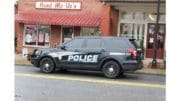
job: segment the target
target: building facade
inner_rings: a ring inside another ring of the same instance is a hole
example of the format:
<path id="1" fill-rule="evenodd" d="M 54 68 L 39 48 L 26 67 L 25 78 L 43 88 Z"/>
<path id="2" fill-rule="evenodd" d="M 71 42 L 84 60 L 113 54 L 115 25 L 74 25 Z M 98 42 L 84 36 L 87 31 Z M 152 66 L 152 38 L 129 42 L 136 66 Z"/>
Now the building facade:
<path id="1" fill-rule="evenodd" d="M 145 57 L 148 58 L 152 58 L 153 56 L 153 51 L 154 37 L 156 20 L 157 12 L 157 8 L 158 0 L 100 0 L 103 4 L 103 9 L 104 13 L 103 17 L 107 17 L 106 20 L 102 20 L 102 23 L 106 24 L 108 30 L 107 31 L 103 33 L 108 33 L 112 35 L 114 33 L 110 33 L 108 32 L 113 32 L 113 28 L 117 31 L 116 35 L 119 36 L 123 36 L 131 38 L 135 38 L 144 51 Z M 164 58 L 165 50 L 166 25 L 166 7 L 165 0 L 160 0 L 160 11 L 159 28 L 159 32 L 157 35 L 157 58 L 162 59 Z M 104 15 L 108 13 L 104 11 L 109 11 L 108 15 Z"/>
<path id="2" fill-rule="evenodd" d="M 28 48 L 29 52 L 36 48 L 43 47 L 52 47 L 56 44 L 61 44 L 66 41 L 67 41 L 75 36 L 91 35 L 112 36 L 122 36 L 137 39 L 138 43 L 144 51 L 145 58 L 153 58 L 153 51 L 154 37 L 155 27 L 157 12 L 157 0 L 19 0 L 18 5 L 18 11 L 15 16 L 16 24 L 17 48 L 17 52 L 21 53 L 24 48 Z M 165 0 L 161 0 L 160 5 L 160 10 L 159 29 L 157 51 L 157 58 L 161 59 L 164 58 L 165 48 L 166 26 L 165 28 L 166 22 L 165 18 L 166 16 L 166 7 Z"/>
<path id="3" fill-rule="evenodd" d="M 16 28 L 16 34 L 18 42 L 17 47 L 17 53 L 21 53 L 24 48 L 26 48 L 30 51 L 31 51 L 36 48 L 42 47 L 43 48 L 52 47 L 56 44 L 61 44 L 69 40 L 75 36 L 84 35 L 100 35 L 101 31 L 101 21 L 102 3 L 98 0 L 19 0 L 18 5 L 18 11 L 16 15 L 15 14 Z"/>

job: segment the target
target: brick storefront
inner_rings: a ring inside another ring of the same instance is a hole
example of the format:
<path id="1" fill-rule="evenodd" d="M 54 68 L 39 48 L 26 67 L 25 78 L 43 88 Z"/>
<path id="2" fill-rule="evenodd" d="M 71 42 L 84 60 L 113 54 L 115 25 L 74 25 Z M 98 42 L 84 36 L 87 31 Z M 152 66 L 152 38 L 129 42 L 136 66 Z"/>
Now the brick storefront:
<path id="1" fill-rule="evenodd" d="M 47 47 L 53 47 L 56 43 L 59 44 L 63 43 L 65 39 L 65 34 L 66 30 L 70 30 L 67 28 L 71 28 L 73 30 L 72 34 L 74 36 L 72 37 L 77 36 L 84 34 L 81 32 L 83 28 L 92 28 L 90 29 L 99 33 L 95 33 L 103 36 L 115 35 L 116 37 L 117 29 L 117 23 L 118 13 L 109 5 L 105 5 L 98 0 L 58 0 L 52 2 L 66 2 L 65 3 L 69 2 L 71 3 L 78 2 L 80 5 L 80 9 L 61 9 L 41 8 L 37 8 L 36 5 L 37 2 L 51 2 L 53 1 L 49 0 L 19 0 L 18 7 L 18 11 L 15 17 L 16 22 L 16 26 L 17 46 L 17 53 L 21 53 L 23 48 L 28 48 L 29 51 L 32 51 L 33 49 L 41 47 L 42 46 L 38 46 L 38 42 L 35 43 L 37 44 L 30 45 L 25 43 L 25 35 L 26 29 L 25 31 L 26 26 L 37 25 L 47 26 L 50 28 L 49 41 Z M 39 33 L 39 29 L 33 32 Z M 74 22 L 73 19 L 78 19 Z M 35 40 L 37 41 L 38 36 Z M 61 17 L 61 16 L 65 16 L 66 17 Z M 40 34 L 36 34 L 37 36 Z"/>

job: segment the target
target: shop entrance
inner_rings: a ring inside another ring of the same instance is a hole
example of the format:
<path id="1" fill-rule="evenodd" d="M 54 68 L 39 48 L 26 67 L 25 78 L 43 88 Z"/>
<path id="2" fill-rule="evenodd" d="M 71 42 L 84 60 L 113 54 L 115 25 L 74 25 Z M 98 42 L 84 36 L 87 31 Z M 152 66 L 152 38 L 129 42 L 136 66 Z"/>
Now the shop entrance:
<path id="1" fill-rule="evenodd" d="M 163 59 L 164 54 L 165 38 L 166 33 L 165 24 L 159 24 L 159 33 L 157 35 L 157 58 L 159 59 Z M 147 46 L 146 51 L 146 57 L 149 58 L 153 58 L 153 49 L 154 39 L 155 27 L 155 23 L 149 23 L 148 25 L 147 38 L 147 42 L 146 46 L 147 44 L 146 48 Z"/>
<path id="2" fill-rule="evenodd" d="M 62 27 L 62 43 L 69 41 L 70 39 L 74 37 L 74 28 L 72 27 Z"/>

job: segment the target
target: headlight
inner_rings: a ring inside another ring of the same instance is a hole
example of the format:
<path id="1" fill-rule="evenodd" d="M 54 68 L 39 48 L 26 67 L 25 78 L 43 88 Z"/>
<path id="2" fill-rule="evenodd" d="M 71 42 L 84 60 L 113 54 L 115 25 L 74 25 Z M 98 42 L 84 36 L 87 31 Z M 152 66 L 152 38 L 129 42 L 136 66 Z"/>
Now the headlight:
<path id="1" fill-rule="evenodd" d="M 36 55 L 40 55 L 41 51 L 39 50 L 35 50 L 34 53 Z"/>
<path id="2" fill-rule="evenodd" d="M 38 49 L 36 52 L 35 50 L 35 54 L 38 55 L 39 53 Z"/>

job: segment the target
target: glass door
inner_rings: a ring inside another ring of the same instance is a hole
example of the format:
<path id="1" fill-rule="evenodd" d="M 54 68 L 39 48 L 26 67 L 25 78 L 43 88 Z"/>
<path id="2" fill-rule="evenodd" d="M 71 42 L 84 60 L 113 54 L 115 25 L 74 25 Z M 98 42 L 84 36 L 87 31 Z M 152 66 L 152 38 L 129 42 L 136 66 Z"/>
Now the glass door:
<path id="1" fill-rule="evenodd" d="M 72 38 L 74 37 L 74 28 L 72 27 L 62 27 L 62 36 L 63 34 L 62 41 L 63 43 L 68 41 Z"/>
<path id="2" fill-rule="evenodd" d="M 165 24 L 159 24 L 159 33 L 157 35 L 157 48 L 156 46 L 157 50 L 157 58 L 162 59 L 164 54 L 164 48 L 165 40 L 165 36 L 166 32 L 165 31 Z M 149 23 L 148 25 L 147 38 L 147 42 L 146 57 L 149 58 L 153 58 L 153 51 L 154 39 L 155 27 L 155 23 Z"/>

